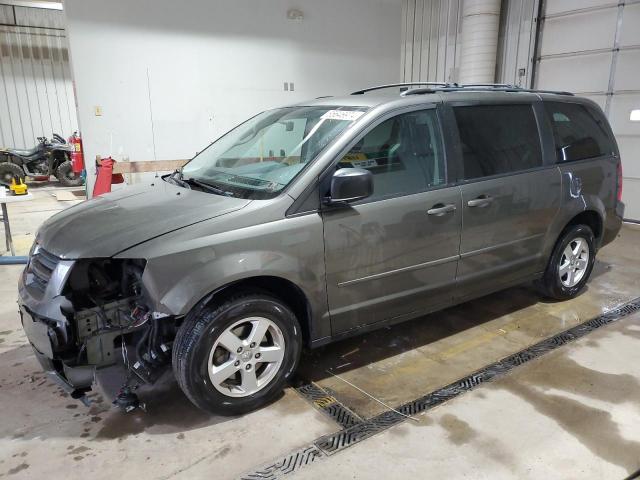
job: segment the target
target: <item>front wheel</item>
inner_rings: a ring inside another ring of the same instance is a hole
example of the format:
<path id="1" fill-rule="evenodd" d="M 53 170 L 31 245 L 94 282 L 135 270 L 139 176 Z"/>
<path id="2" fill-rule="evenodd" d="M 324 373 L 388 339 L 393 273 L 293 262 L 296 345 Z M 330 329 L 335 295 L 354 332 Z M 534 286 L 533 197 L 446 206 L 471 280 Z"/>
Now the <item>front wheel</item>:
<path id="1" fill-rule="evenodd" d="M 67 160 L 59 165 L 55 171 L 55 175 L 58 179 L 62 185 L 69 187 L 79 186 L 83 185 L 83 180 L 81 176 L 74 173 L 72 167 L 71 161 Z"/>
<path id="2" fill-rule="evenodd" d="M 197 407 L 214 414 L 227 415 L 241 414 L 255 409 L 274 399 L 281 391 L 297 365 L 302 345 L 300 328 L 296 317 L 286 305 L 272 297 L 260 294 L 248 294 L 235 297 L 219 305 L 204 305 L 196 308 L 187 316 L 176 337 L 173 350 L 173 369 L 179 385 L 186 395 Z"/>
<path id="3" fill-rule="evenodd" d="M 596 253 L 594 236 L 591 228 L 585 225 L 575 225 L 565 230 L 556 244 L 544 274 L 539 283 L 539 287 L 544 295 L 559 300 L 563 300 L 573 298 L 580 292 L 587 282 L 593 268 Z"/>

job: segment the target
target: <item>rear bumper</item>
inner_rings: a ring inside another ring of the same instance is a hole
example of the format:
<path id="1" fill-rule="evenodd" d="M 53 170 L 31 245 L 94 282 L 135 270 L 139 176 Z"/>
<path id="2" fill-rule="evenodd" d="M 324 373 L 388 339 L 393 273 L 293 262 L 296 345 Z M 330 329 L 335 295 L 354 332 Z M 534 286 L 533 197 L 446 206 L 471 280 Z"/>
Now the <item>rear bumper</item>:
<path id="1" fill-rule="evenodd" d="M 613 241 L 617 236 L 621 228 L 624 216 L 625 206 L 623 202 L 617 202 L 615 210 L 611 211 L 607 216 L 604 227 L 604 231 L 601 246 L 604 246 Z"/>

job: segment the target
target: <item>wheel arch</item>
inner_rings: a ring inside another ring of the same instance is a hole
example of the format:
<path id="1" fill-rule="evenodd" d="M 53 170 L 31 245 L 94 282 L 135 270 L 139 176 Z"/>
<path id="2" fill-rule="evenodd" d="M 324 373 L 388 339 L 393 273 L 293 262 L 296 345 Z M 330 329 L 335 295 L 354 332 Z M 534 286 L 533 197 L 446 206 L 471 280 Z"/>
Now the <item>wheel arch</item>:
<path id="1" fill-rule="evenodd" d="M 264 293 L 274 297 L 286 304 L 292 310 L 299 322 L 304 344 L 308 346 L 311 342 L 312 322 L 312 312 L 311 303 L 302 289 L 292 281 L 281 277 L 270 275 L 259 275 L 236 280 L 226 284 L 209 293 L 197 303 L 194 309 L 212 303 L 222 303 L 228 298 L 240 292 L 253 291 L 257 293 Z"/>
<path id="2" fill-rule="evenodd" d="M 604 231 L 603 226 L 604 222 L 602 216 L 596 210 L 584 210 L 576 215 L 568 221 L 557 239 L 561 238 L 563 233 L 570 227 L 583 224 L 591 228 L 594 234 L 596 246 L 599 246 L 602 240 Z"/>

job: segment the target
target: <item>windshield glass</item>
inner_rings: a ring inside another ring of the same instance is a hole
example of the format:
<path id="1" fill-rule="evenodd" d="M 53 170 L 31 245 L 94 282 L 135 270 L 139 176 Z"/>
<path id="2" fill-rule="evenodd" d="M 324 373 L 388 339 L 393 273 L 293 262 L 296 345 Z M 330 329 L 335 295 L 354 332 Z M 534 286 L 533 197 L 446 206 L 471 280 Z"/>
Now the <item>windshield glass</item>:
<path id="1" fill-rule="evenodd" d="M 228 195 L 251 199 L 270 198 L 276 195 L 340 133 L 366 111 L 365 107 L 303 107 L 299 106 L 266 111 L 242 124 L 223 136 L 201 152 L 182 168 L 182 179 L 205 183 Z"/>

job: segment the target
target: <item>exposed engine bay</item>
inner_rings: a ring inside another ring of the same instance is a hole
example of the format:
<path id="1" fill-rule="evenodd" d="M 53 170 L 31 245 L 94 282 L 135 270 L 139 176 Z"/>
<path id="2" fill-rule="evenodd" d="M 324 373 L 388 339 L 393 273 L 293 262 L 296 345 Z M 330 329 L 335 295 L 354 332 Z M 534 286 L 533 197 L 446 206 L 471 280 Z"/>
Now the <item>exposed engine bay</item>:
<path id="1" fill-rule="evenodd" d="M 122 362 L 128 372 L 114 403 L 129 411 L 140 405 L 133 391 L 141 383 L 153 383 L 171 362 L 170 353 L 172 340 L 175 336 L 176 328 L 174 319 L 163 315 L 153 314 L 146 302 L 141 280 L 144 268 L 144 260 L 119 260 L 107 258 L 80 260 L 74 262 L 62 292 L 67 301 L 61 305 L 62 312 L 69 322 L 70 332 L 57 331 L 57 337 L 54 347 L 56 357 L 70 367 L 90 366 L 99 369 Z"/>

